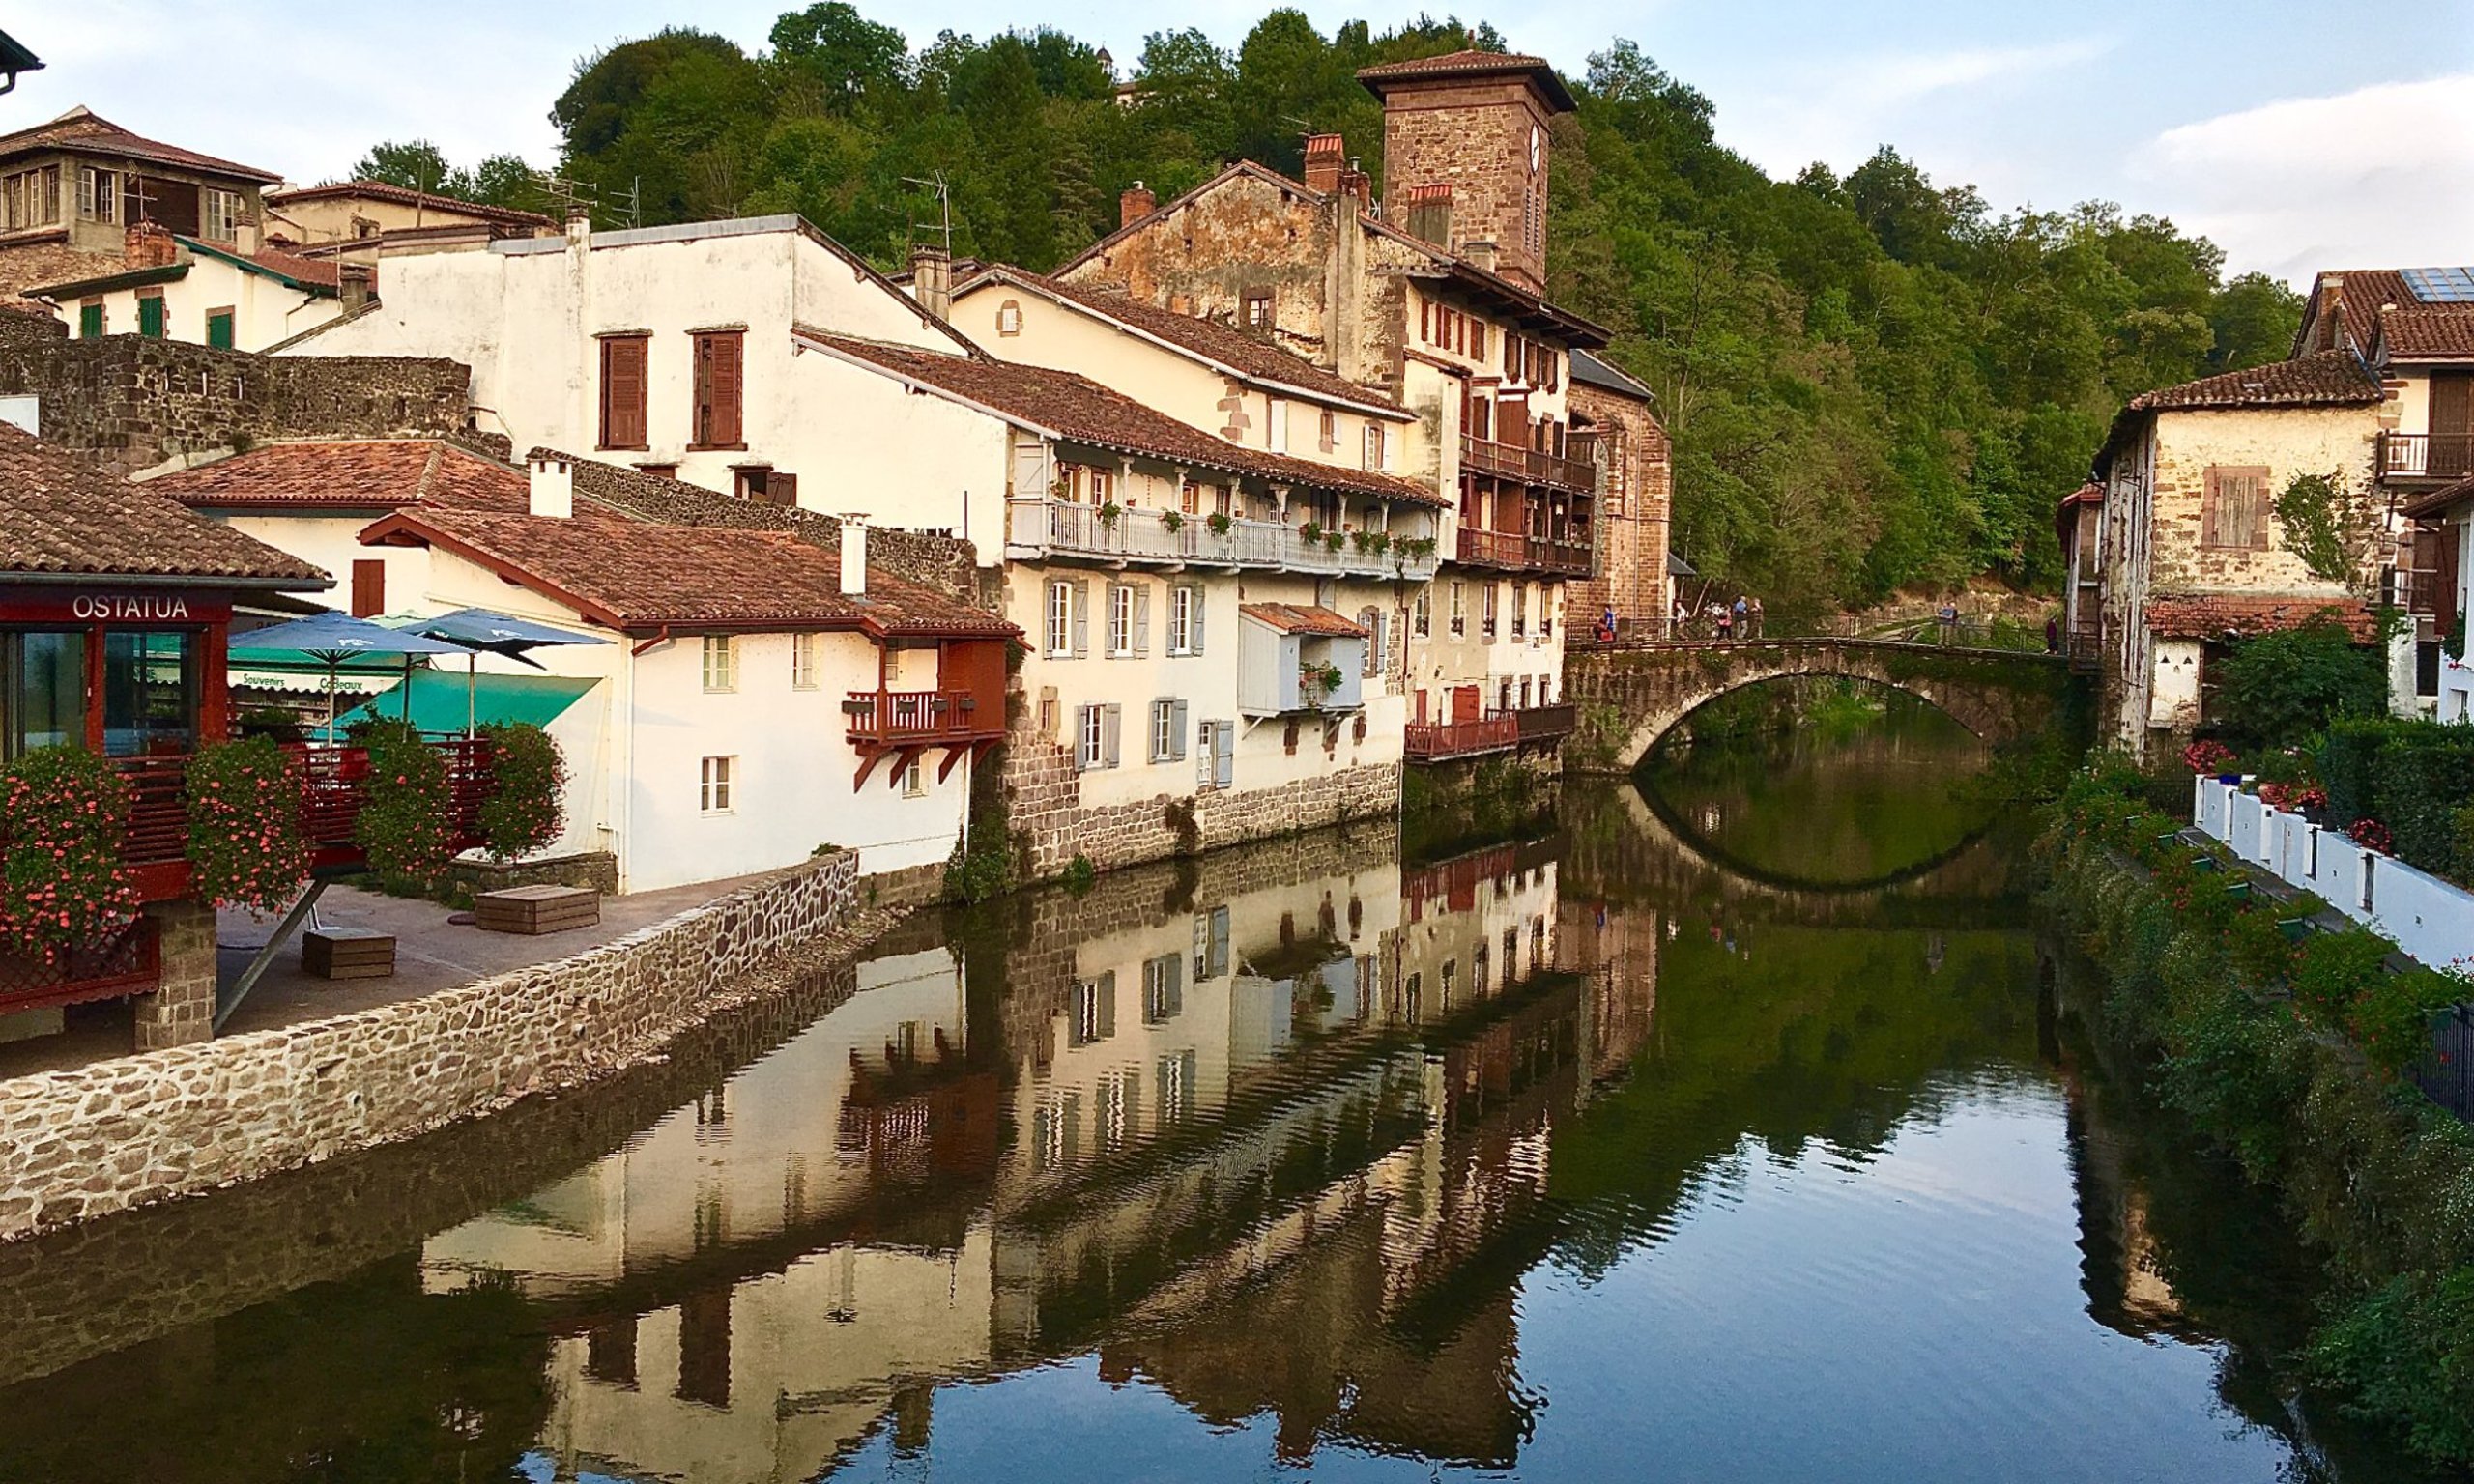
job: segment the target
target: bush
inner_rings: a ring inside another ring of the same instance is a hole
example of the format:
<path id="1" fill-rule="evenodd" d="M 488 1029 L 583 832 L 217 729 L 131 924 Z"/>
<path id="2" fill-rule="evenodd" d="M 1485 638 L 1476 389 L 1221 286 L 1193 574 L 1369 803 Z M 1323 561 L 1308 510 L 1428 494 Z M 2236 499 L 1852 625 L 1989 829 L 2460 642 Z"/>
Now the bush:
<path id="1" fill-rule="evenodd" d="M 479 807 L 477 824 L 485 851 L 492 859 L 503 862 L 542 849 L 558 838 L 563 824 L 563 794 L 568 776 L 559 745 L 540 727 L 527 723 L 484 725 L 478 731 L 490 744 L 491 792 Z"/>
<path id="2" fill-rule="evenodd" d="M 2473 996 L 2465 981 L 2426 967 L 2382 977 L 2356 996 L 2345 1022 L 2348 1034 L 2375 1068 L 2392 1075 L 2401 1074 L 2432 1053 L 2431 1014 Z"/>
<path id="3" fill-rule="evenodd" d="M 2225 719 L 2226 731 L 2245 748 L 2292 745 L 2323 729 L 2339 717 L 2381 715 L 2387 705 L 2387 679 L 2383 658 L 2376 649 L 2357 646 L 2345 627 L 2323 614 L 2295 629 L 2242 640 L 2217 671 L 2220 691 L 2213 711 Z"/>
<path id="4" fill-rule="evenodd" d="M 129 785 L 107 760 L 74 746 L 32 750 L 0 770 L 0 950 L 40 957 L 49 964 L 127 926 L 140 910 L 135 889 L 121 862 L 122 842 L 130 805 Z"/>
<path id="5" fill-rule="evenodd" d="M 2308 1354 L 2314 1371 L 2348 1394 L 2345 1410 L 2356 1416 L 2402 1424 L 2413 1446 L 2430 1456 L 2462 1462 L 2474 1461 L 2474 1265 L 2437 1274 L 2408 1274 L 2392 1279 L 2340 1313 L 2315 1339 Z"/>
<path id="6" fill-rule="evenodd" d="M 1078 853 L 1071 860 L 1061 877 L 1062 883 L 1069 893 L 1079 896 L 1088 892 L 1096 882 L 1096 870 L 1094 865 L 1086 855 Z"/>
<path id="7" fill-rule="evenodd" d="M 210 744 L 193 756 L 187 770 L 188 851 L 196 894 L 215 904 L 240 906 L 260 914 L 284 910 L 311 870 L 311 849 L 301 828 L 302 777 L 297 758 L 270 738 L 257 738 Z"/>
<path id="8" fill-rule="evenodd" d="M 2316 934 L 2301 948 L 2291 981 L 2295 1000 L 2316 1022 L 2333 1028 L 2343 1025 L 2356 999 L 2387 978 L 2386 959 L 2394 948 L 2386 940 L 2362 928 L 2341 932 Z"/>
<path id="9" fill-rule="evenodd" d="M 2332 822 L 2345 827 L 2365 819 L 2376 819 L 2387 828 L 2395 855 L 2419 869 L 2463 880 L 2474 879 L 2473 839 L 2460 814 L 2474 804 L 2474 727 L 2443 725 L 2426 721 L 2360 720 L 2333 725 L 2319 751 Z"/>
<path id="10" fill-rule="evenodd" d="M 452 854 L 450 784 L 444 756 L 421 738 L 417 730 L 401 720 L 372 718 L 355 725 L 350 733 L 353 744 L 367 749 L 369 767 L 362 802 L 355 826 L 355 841 L 364 849 L 369 870 L 383 876 L 404 876 L 422 883 L 436 879 Z"/>

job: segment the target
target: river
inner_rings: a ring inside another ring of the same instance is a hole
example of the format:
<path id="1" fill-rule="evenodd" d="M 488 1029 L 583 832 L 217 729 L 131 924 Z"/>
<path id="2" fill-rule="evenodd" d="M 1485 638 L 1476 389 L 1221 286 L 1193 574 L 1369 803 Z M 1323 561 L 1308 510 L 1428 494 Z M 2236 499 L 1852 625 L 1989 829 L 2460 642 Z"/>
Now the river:
<path id="1" fill-rule="evenodd" d="M 1836 699 L 1782 732 L 1753 729 L 1661 755 L 1632 783 L 1570 783 L 1551 812 L 1432 859 L 1374 824 L 1134 871 L 906 927 L 849 969 L 812 977 L 613 1083 L 373 1155 L 0 1250 L 0 1481 L 596 1480 L 1438 1478 L 1731 1480 L 2407 1480 L 2417 1475 L 2294 1385 L 2285 1362 L 2310 1313 L 2312 1270 L 2270 1207 L 2137 1094 L 2137 1070 L 2092 1046 L 2033 922 L 2019 810 L 1983 799 L 1975 744 L 1936 712 Z"/>

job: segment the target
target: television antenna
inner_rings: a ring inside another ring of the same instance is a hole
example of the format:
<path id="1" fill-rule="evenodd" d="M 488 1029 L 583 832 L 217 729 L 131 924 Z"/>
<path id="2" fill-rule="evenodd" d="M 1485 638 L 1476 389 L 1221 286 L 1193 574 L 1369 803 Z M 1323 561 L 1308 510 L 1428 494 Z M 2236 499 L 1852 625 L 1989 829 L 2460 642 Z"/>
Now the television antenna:
<path id="1" fill-rule="evenodd" d="M 904 182 L 935 192 L 940 204 L 940 230 L 943 247 L 950 260 L 952 242 L 952 215 L 949 185 L 942 171 L 938 170 L 929 179 L 903 177 Z"/>

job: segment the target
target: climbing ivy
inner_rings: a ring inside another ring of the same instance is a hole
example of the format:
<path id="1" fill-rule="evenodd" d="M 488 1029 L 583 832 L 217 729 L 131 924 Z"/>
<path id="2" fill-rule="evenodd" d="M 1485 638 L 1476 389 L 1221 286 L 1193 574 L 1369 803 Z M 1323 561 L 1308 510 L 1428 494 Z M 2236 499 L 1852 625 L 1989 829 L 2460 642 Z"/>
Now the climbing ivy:
<path id="1" fill-rule="evenodd" d="M 2273 508 L 2283 529 L 2285 543 L 2314 576 L 2329 582 L 2350 583 L 2360 574 L 2373 527 L 2350 496 L 2341 473 L 2296 475 L 2276 498 Z"/>

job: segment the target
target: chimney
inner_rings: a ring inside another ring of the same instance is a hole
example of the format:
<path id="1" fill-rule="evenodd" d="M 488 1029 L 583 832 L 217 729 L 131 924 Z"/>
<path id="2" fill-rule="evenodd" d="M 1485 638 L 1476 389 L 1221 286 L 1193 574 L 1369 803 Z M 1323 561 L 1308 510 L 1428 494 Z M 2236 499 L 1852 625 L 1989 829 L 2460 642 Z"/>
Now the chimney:
<path id="1" fill-rule="evenodd" d="M 125 266 L 130 270 L 168 267 L 177 261 L 179 246 L 169 231 L 159 223 L 148 219 L 129 223 L 125 234 Z"/>
<path id="2" fill-rule="evenodd" d="M 2338 349 L 2344 342 L 2345 276 L 2341 273 L 2326 273 L 2320 279 L 2320 300 L 2311 349 L 2321 351 Z"/>
<path id="3" fill-rule="evenodd" d="M 1129 226 L 1156 210 L 1157 202 L 1154 192 L 1141 181 L 1137 181 L 1120 196 L 1120 228 Z"/>
<path id="4" fill-rule="evenodd" d="M 591 237 L 591 225 L 589 207 L 581 201 L 569 203 L 565 223 L 565 235 L 571 245 L 584 246 L 589 244 Z"/>
<path id="5" fill-rule="evenodd" d="M 1490 241 L 1472 241 L 1461 245 L 1460 255 L 1473 266 L 1491 273 L 1497 271 L 1498 254 L 1497 244 Z"/>
<path id="6" fill-rule="evenodd" d="M 1410 186 L 1407 192 L 1406 231 L 1430 244 L 1450 250 L 1453 196 L 1453 186 L 1448 182 Z"/>
<path id="7" fill-rule="evenodd" d="M 573 511 L 573 465 L 565 459 L 537 455 L 529 460 L 529 513 L 534 516 L 561 519 L 571 518 Z"/>
<path id="8" fill-rule="evenodd" d="M 1357 161 L 1351 160 L 1347 168 L 1339 173 L 1337 184 L 1339 193 L 1355 198 L 1358 212 L 1365 213 L 1370 211 L 1372 203 L 1369 176 L 1359 167 Z"/>
<path id="9" fill-rule="evenodd" d="M 346 313 L 364 307 L 374 297 L 375 266 L 367 263 L 342 262 L 337 265 L 339 300 Z"/>
<path id="10" fill-rule="evenodd" d="M 1308 137 L 1305 150 L 1305 184 L 1309 188 L 1325 194 L 1335 193 L 1339 187 L 1343 162 L 1343 139 L 1339 134 L 1314 134 Z"/>
<path id="11" fill-rule="evenodd" d="M 840 592 L 845 597 L 863 596 L 867 591 L 868 518 L 864 513 L 847 512 L 840 515 Z"/>
<path id="12" fill-rule="evenodd" d="M 952 267 L 949 251 L 945 248 L 922 243 L 912 246 L 910 259 L 911 290 L 913 297 L 923 309 L 939 321 L 950 321 L 952 306 Z"/>

